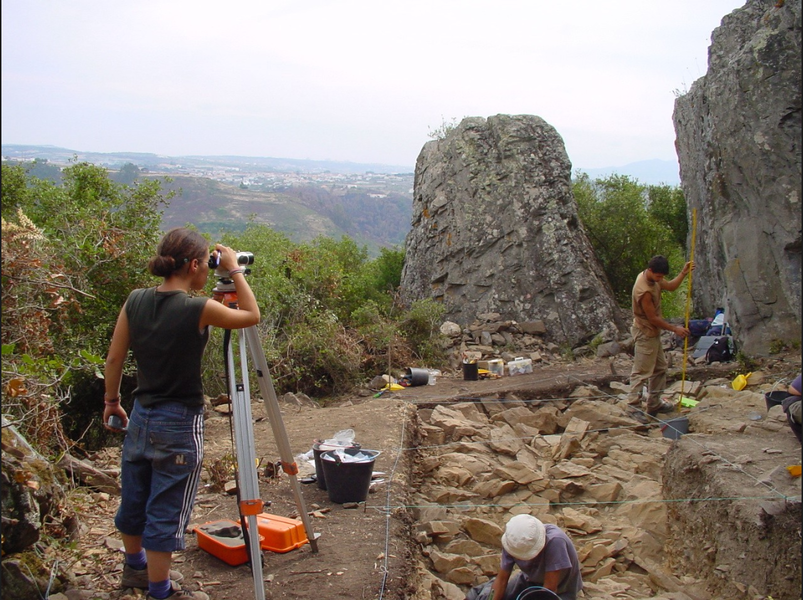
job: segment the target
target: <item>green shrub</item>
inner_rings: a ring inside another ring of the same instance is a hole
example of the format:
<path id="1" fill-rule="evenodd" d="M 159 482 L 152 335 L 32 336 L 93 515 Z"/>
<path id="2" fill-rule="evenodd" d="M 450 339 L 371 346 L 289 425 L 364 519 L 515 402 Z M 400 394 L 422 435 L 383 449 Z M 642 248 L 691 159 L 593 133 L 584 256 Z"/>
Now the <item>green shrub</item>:
<path id="1" fill-rule="evenodd" d="M 439 330 L 440 324 L 445 313 L 445 306 L 433 299 L 423 299 L 412 303 L 411 307 L 402 317 L 400 326 L 412 348 L 415 355 L 421 360 L 431 366 L 437 366 L 442 364 L 445 358 L 443 348 L 443 337 Z"/>
<path id="2" fill-rule="evenodd" d="M 685 202 L 680 192 L 666 186 L 645 186 L 626 176 L 614 175 L 592 181 L 587 174 L 579 173 L 573 183 L 573 192 L 578 208 L 578 215 L 589 238 L 616 299 L 620 306 L 629 307 L 633 283 L 640 272 L 645 269 L 650 258 L 659 254 L 667 257 L 675 274 L 682 268 L 687 224 Z M 676 291 L 674 299 L 671 294 L 664 294 L 664 315 L 671 318 L 684 314 L 685 300 Z"/>

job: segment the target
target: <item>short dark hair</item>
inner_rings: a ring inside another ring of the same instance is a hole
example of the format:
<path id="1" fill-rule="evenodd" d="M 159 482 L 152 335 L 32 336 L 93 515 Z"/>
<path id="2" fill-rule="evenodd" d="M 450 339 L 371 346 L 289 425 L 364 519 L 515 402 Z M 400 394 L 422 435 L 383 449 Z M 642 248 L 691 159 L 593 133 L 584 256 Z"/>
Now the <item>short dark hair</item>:
<path id="1" fill-rule="evenodd" d="M 669 265 L 668 260 L 663 256 L 659 255 L 652 257 L 648 263 L 648 267 L 653 273 L 667 275 L 669 272 Z"/>

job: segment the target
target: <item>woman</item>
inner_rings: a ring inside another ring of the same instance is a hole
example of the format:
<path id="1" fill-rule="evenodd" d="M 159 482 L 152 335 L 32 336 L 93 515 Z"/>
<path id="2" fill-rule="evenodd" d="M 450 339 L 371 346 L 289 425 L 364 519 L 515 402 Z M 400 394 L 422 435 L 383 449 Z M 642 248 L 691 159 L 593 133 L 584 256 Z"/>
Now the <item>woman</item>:
<path id="1" fill-rule="evenodd" d="M 244 329 L 259 322 L 260 314 L 256 300 L 232 249 L 218 244 L 213 254 L 219 261 L 219 269 L 228 271 L 238 295 L 239 309 L 231 308 L 209 298 L 191 296 L 190 291 L 204 289 L 210 271 L 208 244 L 200 234 L 187 228 L 175 228 L 165 234 L 149 264 L 150 273 L 165 278 L 159 286 L 132 291 L 119 314 L 105 365 L 105 392 L 104 425 L 112 415 L 119 417 L 127 430 L 122 453 L 122 499 L 114 522 L 121 534 L 126 556 L 121 586 L 148 589 L 147 599 L 209 600 L 205 593 L 183 590 L 176 584 L 184 577 L 170 569 L 173 551 L 185 549 L 184 532 L 189 522 L 202 466 L 204 400 L 201 375 L 201 361 L 211 326 L 227 329 Z M 137 386 L 133 393 L 134 404 L 130 418 L 120 404 L 119 393 L 123 367 L 130 348 L 137 365 Z"/>

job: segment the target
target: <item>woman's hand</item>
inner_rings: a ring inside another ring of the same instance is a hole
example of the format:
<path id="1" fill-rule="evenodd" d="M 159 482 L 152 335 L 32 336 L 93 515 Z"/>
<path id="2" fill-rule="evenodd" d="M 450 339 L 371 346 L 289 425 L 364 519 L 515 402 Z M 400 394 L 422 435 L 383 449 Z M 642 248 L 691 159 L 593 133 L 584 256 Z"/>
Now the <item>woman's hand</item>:
<path id="1" fill-rule="evenodd" d="M 129 420 L 126 411 L 122 407 L 119 402 L 115 404 L 106 404 L 103 414 L 103 424 L 106 429 L 112 431 L 121 431 L 122 429 L 114 428 L 108 425 L 109 417 L 114 416 L 120 417 L 123 429 L 127 428 Z"/>
<path id="2" fill-rule="evenodd" d="M 234 250 L 221 244 L 216 244 L 216 251 L 219 258 L 219 265 L 222 270 L 231 271 L 238 268 L 236 253 Z"/>

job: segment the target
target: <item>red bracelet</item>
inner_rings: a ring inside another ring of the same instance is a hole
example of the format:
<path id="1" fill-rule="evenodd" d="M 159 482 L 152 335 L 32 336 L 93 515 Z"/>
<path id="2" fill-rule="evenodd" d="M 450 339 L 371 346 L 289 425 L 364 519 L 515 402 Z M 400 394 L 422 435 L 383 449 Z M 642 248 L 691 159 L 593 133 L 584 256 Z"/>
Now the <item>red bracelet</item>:
<path id="1" fill-rule="evenodd" d="M 104 399 L 104 404 L 107 406 L 114 406 L 119 404 L 120 402 L 120 397 L 116 397 L 118 398 L 108 399 Z"/>

